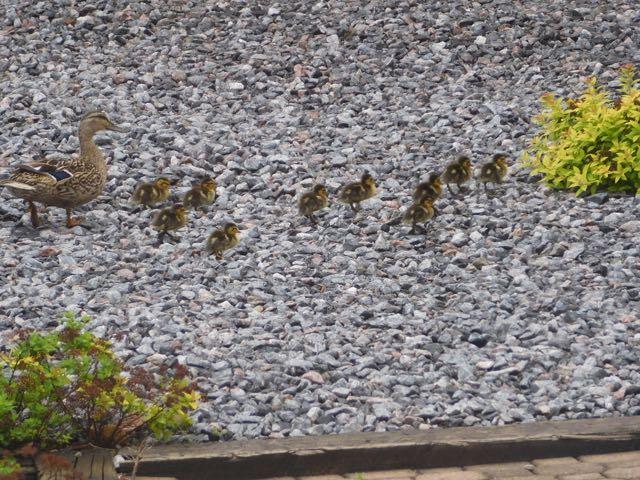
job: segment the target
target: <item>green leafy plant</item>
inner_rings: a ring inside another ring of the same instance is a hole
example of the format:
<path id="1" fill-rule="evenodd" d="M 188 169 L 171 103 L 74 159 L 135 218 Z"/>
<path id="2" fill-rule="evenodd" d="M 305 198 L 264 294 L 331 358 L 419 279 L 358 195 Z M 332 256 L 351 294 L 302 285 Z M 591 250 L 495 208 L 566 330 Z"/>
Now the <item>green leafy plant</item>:
<path id="1" fill-rule="evenodd" d="M 529 151 L 523 154 L 522 161 L 525 166 L 530 167 L 532 174 L 542 174 L 544 183 L 553 188 L 575 190 L 578 195 L 600 191 L 640 193 L 640 93 L 634 67 L 629 64 L 621 70 L 619 98 L 615 99 L 613 93 L 606 91 L 593 77 L 587 81 L 586 89 L 579 99 L 562 99 L 548 93 L 541 98 L 543 110 L 534 120 L 541 128 L 540 133 L 532 140 Z"/>
<path id="2" fill-rule="evenodd" d="M 16 480 L 20 478 L 19 473 L 21 467 L 17 460 L 11 455 L 0 457 L 0 480 Z"/>
<path id="3" fill-rule="evenodd" d="M 112 448 L 151 434 L 161 440 L 190 425 L 189 411 L 197 407 L 198 397 L 195 385 L 188 380 L 186 368 L 180 366 L 157 375 L 140 368 L 127 369 L 112 351 L 110 343 L 83 329 L 89 318 L 77 319 L 68 312 L 62 330 L 45 333 L 35 332 L 21 332 L 14 347 L 7 353 L 0 352 L 0 448 L 14 449 L 30 442 L 40 448 L 60 447 L 75 442 L 87 442 L 101 447 Z M 9 457 L 5 456 L 0 467 L 7 470 L 13 465 Z"/>

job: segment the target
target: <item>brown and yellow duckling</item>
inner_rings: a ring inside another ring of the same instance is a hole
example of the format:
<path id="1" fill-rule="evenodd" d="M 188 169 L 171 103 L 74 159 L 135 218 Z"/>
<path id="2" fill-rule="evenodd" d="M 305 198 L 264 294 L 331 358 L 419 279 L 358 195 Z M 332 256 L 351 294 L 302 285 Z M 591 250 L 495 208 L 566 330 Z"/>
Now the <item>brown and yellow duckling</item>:
<path id="1" fill-rule="evenodd" d="M 29 207 L 32 225 L 37 228 L 40 224 L 36 203 L 63 208 L 66 210 L 67 227 L 71 228 L 81 223 L 80 219 L 72 217 L 72 210 L 98 197 L 103 191 L 107 176 L 107 165 L 103 154 L 94 142 L 93 138 L 96 133 L 103 130 L 125 132 L 128 131 L 115 125 L 103 111 L 91 111 L 81 118 L 79 128 L 80 151 L 78 156 L 60 161 L 46 160 L 16 166 L 15 172 L 6 179 L 0 180 L 0 187 L 7 187 L 12 195 L 26 200 Z"/>
<path id="2" fill-rule="evenodd" d="M 239 227 L 234 223 L 229 222 L 224 225 L 222 229 L 214 231 L 208 238 L 206 244 L 206 250 L 211 254 L 216 256 L 216 258 L 221 259 L 223 252 L 232 248 L 238 244 L 240 239 L 239 232 Z"/>
<path id="3" fill-rule="evenodd" d="M 325 186 L 321 184 L 316 184 L 313 189 L 302 194 L 299 200 L 299 213 L 304 216 L 308 217 L 313 224 L 317 224 L 317 219 L 315 216 L 314 212 L 326 208 L 328 205 L 328 194 Z"/>
<path id="4" fill-rule="evenodd" d="M 171 196 L 170 187 L 177 182 L 164 177 L 160 177 L 152 182 L 139 184 L 136 188 L 131 199 L 132 203 L 144 206 L 145 207 L 152 207 L 167 200 Z"/>
<path id="5" fill-rule="evenodd" d="M 168 236 L 174 240 L 178 238 L 168 232 L 174 231 L 186 226 L 188 219 L 188 213 L 186 208 L 181 204 L 179 203 L 161 210 L 154 216 L 151 225 L 153 229 L 159 232 L 158 240 L 158 244 L 163 242 L 165 236 Z"/>
<path id="6" fill-rule="evenodd" d="M 355 212 L 360 208 L 359 203 L 376 195 L 377 191 L 377 186 L 375 181 L 369 172 L 365 172 L 362 176 L 360 181 L 346 185 L 340 192 L 339 200 L 342 203 L 350 205 L 351 209 Z"/>
<path id="7" fill-rule="evenodd" d="M 449 184 L 455 183 L 458 188 L 458 193 L 462 192 L 462 184 L 463 184 L 469 181 L 472 175 L 471 160 L 466 156 L 460 156 L 459 158 L 448 164 L 442 176 L 442 180 L 445 182 L 450 193 L 454 193 Z"/>
<path id="8" fill-rule="evenodd" d="M 412 234 L 416 232 L 417 223 L 425 223 L 432 219 L 435 215 L 435 209 L 433 205 L 433 200 L 427 197 L 423 197 L 420 201 L 413 204 L 407 209 L 403 217 L 403 223 L 412 225 L 412 230 L 408 233 Z M 420 227 L 423 231 L 424 231 L 424 227 Z"/>
<path id="9" fill-rule="evenodd" d="M 484 190 L 487 191 L 487 183 L 491 182 L 497 184 L 501 183 L 506 175 L 508 170 L 508 166 L 506 162 L 507 156 L 503 154 L 495 154 L 491 161 L 481 166 L 478 176 L 478 180 L 484 184 Z"/>
<path id="10" fill-rule="evenodd" d="M 421 200 L 425 198 L 430 199 L 434 202 L 442 195 L 442 182 L 439 174 L 435 173 L 431 173 L 427 181 L 418 184 L 415 188 L 413 194 L 413 198 L 415 202 L 420 203 Z"/>
<path id="11" fill-rule="evenodd" d="M 205 177 L 200 183 L 194 185 L 189 191 L 184 194 L 183 203 L 187 208 L 196 209 L 212 204 L 217 199 L 217 185 L 216 181 L 209 177 Z"/>

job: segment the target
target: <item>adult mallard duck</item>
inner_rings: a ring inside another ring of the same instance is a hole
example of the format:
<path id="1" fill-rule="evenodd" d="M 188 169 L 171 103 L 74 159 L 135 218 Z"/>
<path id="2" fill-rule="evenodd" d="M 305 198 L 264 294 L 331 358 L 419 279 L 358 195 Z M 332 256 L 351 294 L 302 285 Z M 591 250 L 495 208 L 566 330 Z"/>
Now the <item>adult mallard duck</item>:
<path id="1" fill-rule="evenodd" d="M 103 111 L 92 111 L 83 116 L 80 122 L 79 129 L 80 154 L 76 157 L 60 161 L 46 160 L 17 166 L 16 170 L 8 179 L 0 180 L 0 187 L 7 187 L 14 196 L 24 199 L 28 203 L 32 225 L 36 228 L 40 223 L 35 203 L 64 208 L 67 216 L 67 227 L 71 228 L 81 223 L 79 218 L 72 218 L 72 209 L 89 202 L 97 197 L 102 193 L 107 178 L 107 166 L 104 156 L 93 140 L 94 133 L 103 130 L 110 130 L 118 132 L 126 132 L 126 130 L 115 125 Z"/>

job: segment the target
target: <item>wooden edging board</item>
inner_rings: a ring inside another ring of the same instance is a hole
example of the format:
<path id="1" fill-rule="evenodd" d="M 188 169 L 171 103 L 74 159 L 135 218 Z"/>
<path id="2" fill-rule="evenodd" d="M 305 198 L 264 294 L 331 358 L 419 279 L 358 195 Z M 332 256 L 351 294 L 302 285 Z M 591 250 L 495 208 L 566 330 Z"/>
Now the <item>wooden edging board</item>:
<path id="1" fill-rule="evenodd" d="M 640 448 L 640 417 L 615 417 L 602 419 L 550 421 L 491 427 L 461 427 L 420 431 L 404 431 L 381 433 L 368 433 L 239 441 L 205 444 L 156 446 L 147 451 L 138 468 L 138 474 L 148 476 L 172 476 L 180 480 L 250 480 L 271 477 L 334 474 L 391 469 L 448 467 L 500 462 L 512 462 L 560 456 L 573 456 L 634 450 Z M 121 452 L 127 460 L 119 466 L 122 472 L 129 472 L 133 465 L 132 452 Z"/>

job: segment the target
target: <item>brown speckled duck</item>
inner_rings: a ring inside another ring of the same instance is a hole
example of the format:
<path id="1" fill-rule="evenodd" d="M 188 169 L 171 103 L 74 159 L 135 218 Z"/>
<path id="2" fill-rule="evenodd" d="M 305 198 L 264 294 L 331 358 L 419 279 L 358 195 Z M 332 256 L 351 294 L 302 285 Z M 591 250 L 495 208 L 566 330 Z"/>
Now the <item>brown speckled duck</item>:
<path id="1" fill-rule="evenodd" d="M 81 223 L 80 219 L 71 217 L 73 208 L 86 204 L 100 195 L 105 185 L 107 176 L 107 166 L 103 154 L 93 141 L 94 134 L 102 130 L 109 130 L 120 132 L 127 131 L 115 125 L 103 111 L 92 111 L 82 117 L 79 128 L 80 151 L 78 156 L 61 161 L 47 160 L 20 165 L 8 179 L 0 180 L 0 187 L 7 187 L 14 196 L 24 199 L 28 203 L 32 224 L 35 228 L 41 224 L 35 203 L 64 208 L 67 216 L 67 227 L 71 228 Z"/>

